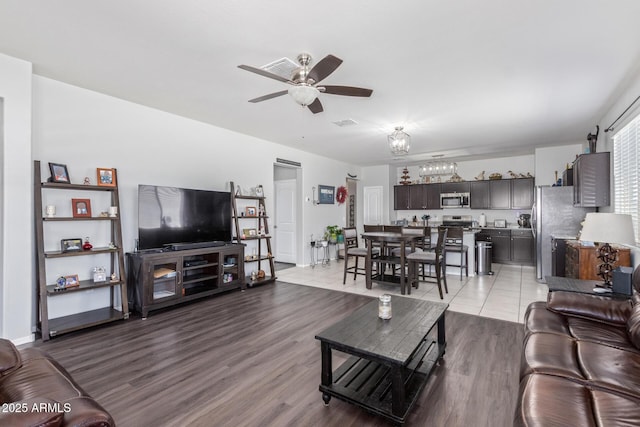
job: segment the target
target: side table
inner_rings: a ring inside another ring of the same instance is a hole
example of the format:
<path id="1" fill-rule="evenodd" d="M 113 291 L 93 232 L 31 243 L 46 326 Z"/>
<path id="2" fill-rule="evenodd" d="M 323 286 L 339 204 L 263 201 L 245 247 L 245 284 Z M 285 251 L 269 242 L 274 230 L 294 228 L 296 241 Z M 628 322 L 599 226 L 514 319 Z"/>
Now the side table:
<path id="1" fill-rule="evenodd" d="M 615 298 L 626 299 L 630 298 L 628 295 L 610 292 L 602 293 L 594 291 L 598 286 L 602 285 L 602 280 L 586 280 L 555 276 L 546 276 L 545 279 L 550 292 L 558 291 L 582 293 L 596 295 L 605 296 Z"/>

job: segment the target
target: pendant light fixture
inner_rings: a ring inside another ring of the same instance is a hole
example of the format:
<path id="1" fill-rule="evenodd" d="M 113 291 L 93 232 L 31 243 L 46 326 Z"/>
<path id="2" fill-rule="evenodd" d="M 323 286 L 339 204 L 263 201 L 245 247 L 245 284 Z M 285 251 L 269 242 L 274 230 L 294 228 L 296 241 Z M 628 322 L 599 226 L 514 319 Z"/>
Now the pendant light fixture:
<path id="1" fill-rule="evenodd" d="M 411 138 L 409 134 L 403 132 L 403 127 L 397 126 L 392 134 L 388 135 L 389 146 L 391 153 L 397 156 L 407 155 L 410 148 Z"/>

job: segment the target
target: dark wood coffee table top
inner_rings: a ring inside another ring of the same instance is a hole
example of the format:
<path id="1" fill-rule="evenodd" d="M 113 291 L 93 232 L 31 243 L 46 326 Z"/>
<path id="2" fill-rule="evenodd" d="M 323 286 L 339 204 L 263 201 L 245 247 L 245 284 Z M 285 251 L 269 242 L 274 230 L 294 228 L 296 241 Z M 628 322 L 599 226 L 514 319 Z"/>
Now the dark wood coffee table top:
<path id="1" fill-rule="evenodd" d="M 345 350 L 349 353 L 388 361 L 395 364 L 406 365 L 419 344 L 432 329 L 449 306 L 445 303 L 426 301 L 397 296 L 392 296 L 392 318 L 388 320 L 383 320 L 378 317 L 378 299 L 374 300 L 354 312 L 346 318 L 316 335 L 316 339 L 329 343 L 335 348 Z"/>

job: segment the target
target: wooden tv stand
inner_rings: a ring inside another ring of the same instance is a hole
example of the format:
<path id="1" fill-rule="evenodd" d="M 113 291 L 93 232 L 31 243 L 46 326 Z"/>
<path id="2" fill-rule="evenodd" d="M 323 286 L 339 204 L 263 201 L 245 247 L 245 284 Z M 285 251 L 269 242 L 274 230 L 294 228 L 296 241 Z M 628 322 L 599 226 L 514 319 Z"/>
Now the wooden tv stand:
<path id="1" fill-rule="evenodd" d="M 244 290 L 246 286 L 244 267 L 244 244 L 228 244 L 223 246 L 175 251 L 146 251 L 127 253 L 129 297 L 132 309 L 140 313 L 143 319 L 147 317 L 148 312 L 239 288 Z"/>

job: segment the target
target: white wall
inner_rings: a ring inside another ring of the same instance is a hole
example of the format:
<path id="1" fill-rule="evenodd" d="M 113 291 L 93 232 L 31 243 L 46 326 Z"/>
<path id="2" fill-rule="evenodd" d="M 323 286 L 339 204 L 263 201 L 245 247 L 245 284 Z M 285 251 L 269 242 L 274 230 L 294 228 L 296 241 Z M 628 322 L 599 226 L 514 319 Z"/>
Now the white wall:
<path id="1" fill-rule="evenodd" d="M 41 160 L 46 167 L 48 161 L 67 164 L 72 182 L 81 183 L 86 175 L 95 183 L 96 167 L 117 168 L 125 251 L 133 250 L 137 232 L 137 184 L 150 184 L 216 190 L 229 190 L 229 182 L 233 181 L 244 189 L 262 184 L 267 195 L 267 211 L 273 211 L 273 166 L 277 157 L 300 162 L 302 166 L 302 200 L 311 194 L 311 188 L 320 184 L 336 186 L 343 185 L 347 173 L 358 174 L 360 169 L 354 166 L 234 132 L 38 76 L 33 76 L 33 159 Z M 321 234 L 327 225 L 345 225 L 344 207 L 337 205 L 314 205 L 306 201 L 303 205 L 302 231 L 299 244 L 303 248 L 309 247 L 309 236 Z M 53 318 L 87 308 L 92 308 L 103 301 L 99 289 L 91 294 L 79 293 L 72 298 L 56 298 L 50 306 Z M 81 268 L 62 262 L 53 267 L 52 275 L 78 273 L 81 279 L 88 277 L 91 266 Z M 96 225 L 96 230 L 85 231 L 96 245 L 107 244 Z M 92 201 L 92 208 L 98 211 L 106 209 L 108 202 Z M 307 263 L 311 252 L 305 249 L 300 253 L 305 258 L 298 263 Z M 59 209 L 69 209 L 70 202 L 61 201 Z M 48 172 L 42 174 L 42 180 L 47 178 Z"/>
<path id="2" fill-rule="evenodd" d="M 11 339 L 17 343 L 29 341 L 31 337 L 32 314 L 34 306 L 33 243 L 32 199 L 31 146 L 31 64 L 27 62 L 0 54 L 0 96 L 3 108 L 2 133 L 0 152 L 1 171 L 0 175 L 0 235 L 1 239 L 0 256 L 0 336 Z"/>
<path id="3" fill-rule="evenodd" d="M 536 148 L 535 153 L 535 176 L 536 185 L 553 185 L 555 182 L 555 172 L 558 172 L 558 178 L 562 178 L 562 173 L 566 168 L 568 163 L 570 167 L 578 154 L 583 154 L 584 144 L 577 143 L 573 144 L 553 147 Z M 585 140 L 589 131 L 585 131 Z"/>

